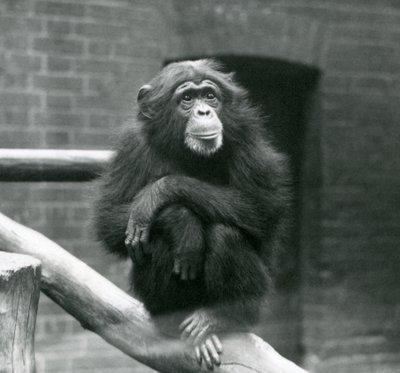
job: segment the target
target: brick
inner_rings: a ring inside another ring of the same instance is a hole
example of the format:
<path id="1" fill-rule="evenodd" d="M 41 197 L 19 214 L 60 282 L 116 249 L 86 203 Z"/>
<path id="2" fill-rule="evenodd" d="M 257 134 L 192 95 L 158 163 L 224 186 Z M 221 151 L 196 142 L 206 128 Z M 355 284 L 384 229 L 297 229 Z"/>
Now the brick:
<path id="1" fill-rule="evenodd" d="M 89 76 L 88 83 L 88 87 L 89 91 L 97 92 L 101 91 L 105 89 L 104 87 L 107 87 L 109 83 L 109 77 L 104 78 L 100 76 L 96 76 L 96 78 L 90 77 Z"/>
<path id="2" fill-rule="evenodd" d="M 67 225 L 65 221 L 61 224 L 57 224 L 57 222 L 52 222 L 52 224 L 45 227 L 43 229 L 44 234 L 49 236 L 51 239 L 64 238 L 66 239 L 71 238 L 87 238 L 87 233 L 84 227 L 80 226 L 75 226 Z"/>
<path id="3" fill-rule="evenodd" d="M 327 69 L 358 73 L 363 72 L 379 72 L 383 71 L 391 73 L 398 71 L 400 64 L 396 55 L 394 48 L 388 46 L 368 45 L 353 45 L 341 44 L 333 44 L 329 47 L 326 58 L 326 67 Z"/>
<path id="4" fill-rule="evenodd" d="M 29 187 L 30 185 L 26 183 L 24 184 L 16 182 L 12 182 L 8 183 L 1 183 L 0 188 L 2 198 L 2 202 L 4 201 L 5 206 L 8 202 L 12 205 L 16 205 L 20 201 L 21 201 L 28 196 L 30 191 Z"/>
<path id="5" fill-rule="evenodd" d="M 13 148 L 24 147 L 28 148 L 33 147 L 31 148 L 40 147 L 43 143 L 43 135 L 39 131 L 15 130 L 16 129 L 8 130 L 2 129 L 0 132 L 0 147 L 9 148 Z"/>
<path id="6" fill-rule="evenodd" d="M 35 5 L 35 13 L 38 14 L 53 15 L 67 17 L 81 17 L 85 16 L 85 7 L 83 4 L 75 3 L 71 3 L 52 1 L 37 1 Z"/>
<path id="7" fill-rule="evenodd" d="M 39 303 L 38 313 L 43 319 L 43 316 L 48 315 L 56 315 L 56 316 L 60 315 L 65 315 L 65 311 L 58 305 L 50 299 L 43 294 L 40 298 Z"/>
<path id="8" fill-rule="evenodd" d="M 89 123 L 90 127 L 109 127 L 110 125 L 110 117 L 109 115 L 105 115 L 91 114 L 89 119 Z"/>
<path id="9" fill-rule="evenodd" d="M 63 58 L 51 56 L 47 56 L 47 67 L 49 71 L 60 72 L 66 72 L 71 70 L 72 63 L 70 59 Z"/>
<path id="10" fill-rule="evenodd" d="M 40 52 L 45 52 L 49 54 L 64 54 L 75 55 L 82 54 L 84 49 L 84 45 L 82 41 L 51 38 L 35 38 L 33 42 L 34 49 Z"/>
<path id="11" fill-rule="evenodd" d="M 24 93 L 15 93 L 7 92 L 9 93 L 0 92 L 0 102 L 5 106 L 12 106 L 31 107 L 40 106 L 41 102 L 41 98 L 40 96 L 36 94 Z"/>
<path id="12" fill-rule="evenodd" d="M 38 226 L 38 224 L 43 224 L 44 220 L 44 217 L 43 212 L 40 207 L 30 206 L 26 208 L 25 208 L 21 215 L 19 219 L 19 221 L 23 224 L 31 226 Z"/>
<path id="13" fill-rule="evenodd" d="M 31 17 L 30 15 L 28 19 L 23 19 L 24 24 L 27 25 L 29 31 L 34 33 L 38 33 L 42 32 L 45 28 L 45 21 L 41 19 L 36 19 Z"/>
<path id="14" fill-rule="evenodd" d="M 80 201 L 82 200 L 82 186 L 80 186 L 81 183 L 75 185 L 67 184 L 63 183 L 63 185 L 52 184 L 45 187 L 41 186 L 38 188 L 31 190 L 31 197 L 33 201 L 40 201 L 40 203 L 51 202 L 57 202 L 68 203 L 70 206 L 72 202 L 79 202 L 79 205 L 81 205 Z"/>
<path id="15" fill-rule="evenodd" d="M 93 55 L 100 55 L 107 56 L 111 55 L 112 50 L 113 46 L 111 43 L 97 42 L 93 42 L 92 40 L 89 44 L 89 53 Z"/>
<path id="16" fill-rule="evenodd" d="M 41 70 L 42 66 L 42 58 L 29 55 L 25 54 L 16 54 L 14 53 L 9 56 L 8 61 L 9 67 L 9 71 L 28 72 L 36 72 Z"/>
<path id="17" fill-rule="evenodd" d="M 42 30 L 43 21 L 37 19 L 21 17 L 20 15 L 7 16 L 3 15 L 5 16 L 1 16 L 1 28 L 4 33 L 17 33 L 23 35 L 26 31 L 37 32 Z"/>
<path id="18" fill-rule="evenodd" d="M 72 96 L 53 96 L 48 94 L 46 97 L 47 109 L 53 110 L 62 109 L 70 109 L 72 105 Z"/>
<path id="19" fill-rule="evenodd" d="M 97 19 L 105 20 L 109 21 L 112 17 L 114 9 L 112 6 L 94 5 L 89 5 L 87 9 L 87 16 L 90 17 Z"/>
<path id="20" fill-rule="evenodd" d="M 14 33 L 15 34 L 9 33 L 7 33 L 1 36 L 3 36 L 3 44 L 5 49 L 8 50 L 21 50 L 25 51 L 27 50 L 29 46 L 29 42 L 27 36 Z"/>
<path id="21" fill-rule="evenodd" d="M 352 88 L 356 92 L 363 94 L 370 95 L 391 96 L 395 96 L 399 92 L 396 88 L 396 81 L 390 78 L 386 77 L 381 77 L 377 76 L 375 77 L 371 76 L 371 77 L 365 76 L 367 77 L 358 77 L 354 78 L 352 84 Z"/>
<path id="22" fill-rule="evenodd" d="M 33 82 L 35 88 L 39 88 L 41 89 L 57 91 L 57 90 L 61 91 L 82 92 L 83 82 L 82 78 L 66 77 L 59 77 L 39 76 L 35 76 Z"/>
<path id="23" fill-rule="evenodd" d="M 121 68 L 118 64 L 113 61 L 106 61 L 92 58 L 92 59 L 76 61 L 76 68 L 78 72 L 87 72 L 92 74 L 99 73 L 97 74 L 112 73 L 121 70 Z"/>
<path id="24" fill-rule="evenodd" d="M 5 125 L 18 125 L 25 126 L 29 125 L 29 117 L 27 111 L 18 111 L 18 108 L 15 110 L 6 109 L 0 110 L 0 126 Z M 1 135 L 1 130 L 0 132 L 0 137 Z"/>
<path id="25" fill-rule="evenodd" d="M 74 30 L 76 34 L 91 38 L 116 39 L 129 38 L 129 30 L 127 27 L 114 25 L 105 24 L 83 23 L 77 23 Z"/>
<path id="26" fill-rule="evenodd" d="M 112 107 L 113 103 L 104 95 L 94 95 L 92 96 L 84 96 L 77 98 L 76 107 L 82 109 L 89 109 L 106 110 L 110 110 Z"/>
<path id="27" fill-rule="evenodd" d="M 54 34 L 59 35 L 66 37 L 65 36 L 71 33 L 72 28 L 72 24 L 71 22 L 63 21 L 58 21 L 48 20 L 47 23 L 47 30 L 49 37 L 53 37 Z"/>
<path id="28" fill-rule="evenodd" d="M 61 113 L 47 113 L 45 114 L 36 114 L 34 119 L 36 125 L 45 126 L 60 126 L 75 127 L 79 127 L 83 126 L 85 121 L 85 117 L 83 114 Z"/>
<path id="29" fill-rule="evenodd" d="M 0 76 L 0 89 L 17 88 L 26 88 L 28 85 L 28 76 L 27 74 L 19 73 L 5 73 L 1 75 Z"/>
<path id="30" fill-rule="evenodd" d="M 37 324 L 37 333 L 41 334 L 45 333 L 50 335 L 53 334 L 57 334 L 61 333 L 63 334 L 71 330 L 71 321 L 69 317 L 65 315 L 57 315 L 49 316 L 45 318 L 39 318 Z"/>
<path id="31" fill-rule="evenodd" d="M 88 132 L 82 132 L 76 135 L 74 139 L 74 143 L 78 146 L 89 147 L 93 149 L 101 149 L 108 148 L 111 143 L 113 138 L 112 131 L 105 131 L 107 130 L 100 131 L 97 128 L 96 131 Z"/>
<path id="32" fill-rule="evenodd" d="M 70 208 L 66 206 L 46 206 L 44 209 L 45 216 L 47 220 L 52 221 L 58 220 L 65 221 L 71 217 L 71 208 Z"/>
<path id="33" fill-rule="evenodd" d="M 146 58 L 156 57 L 160 56 L 161 51 L 159 46 L 157 42 L 152 40 L 141 40 L 133 41 L 131 40 L 128 44 L 124 43 L 119 43 L 115 45 L 115 52 L 116 56 L 131 57 L 148 57 Z"/>
<path id="34" fill-rule="evenodd" d="M 91 209 L 87 207 L 73 207 L 72 210 L 72 219 L 76 221 L 80 221 L 84 220 L 85 221 L 89 221 L 89 219 L 91 216 Z"/>
<path id="35" fill-rule="evenodd" d="M 45 141 L 45 145 L 49 147 L 55 147 L 57 148 L 61 146 L 67 146 L 71 144 L 71 140 L 72 136 L 70 132 L 66 131 L 46 131 L 44 141 Z"/>
<path id="36" fill-rule="evenodd" d="M 356 24 L 348 26 L 342 25 L 337 27 L 333 26 L 331 28 L 331 34 L 334 41 L 338 41 L 371 42 L 386 42 L 390 41 L 390 37 L 391 33 L 387 28 L 378 27 L 372 28 L 363 24 Z"/>
<path id="37" fill-rule="evenodd" d="M 28 0 L 23 0 L 15 1 L 9 0 L 5 2 L 5 7 L 8 12 L 20 13 L 24 13 L 28 12 L 31 8 L 32 3 Z"/>

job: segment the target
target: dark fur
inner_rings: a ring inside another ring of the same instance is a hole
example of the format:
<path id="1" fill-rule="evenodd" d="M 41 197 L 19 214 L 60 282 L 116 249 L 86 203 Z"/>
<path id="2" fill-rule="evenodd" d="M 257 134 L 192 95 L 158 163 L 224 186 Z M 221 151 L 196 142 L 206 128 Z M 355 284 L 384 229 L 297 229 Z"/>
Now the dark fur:
<path id="1" fill-rule="evenodd" d="M 124 243 L 129 208 L 134 198 L 143 187 L 167 175 L 172 178 L 177 177 L 176 185 L 179 190 L 174 198 L 158 213 L 151 226 L 150 239 L 151 255 L 142 266 L 137 266 L 133 272 L 132 282 L 137 293 L 151 313 L 156 314 L 188 308 L 193 309 L 201 306 L 231 304 L 235 308 L 236 318 L 248 321 L 256 321 L 259 301 L 270 287 L 270 272 L 274 255 L 280 246 L 289 204 L 286 159 L 269 144 L 263 129 L 263 119 L 257 110 L 249 104 L 246 92 L 233 81 L 232 75 L 221 72 L 220 66 L 211 60 L 171 64 L 150 82 L 152 89 L 143 97 L 137 119 L 130 130 L 123 136 L 118 146 L 116 155 L 104 177 L 100 197 L 97 202 L 95 215 L 98 236 L 111 251 L 125 257 L 127 253 Z M 223 110 L 219 117 L 223 125 L 223 147 L 210 157 L 196 155 L 184 146 L 183 136 L 185 123 L 177 117 L 170 97 L 178 85 L 187 80 L 199 81 L 205 78 L 216 82 L 222 90 Z M 174 257 L 180 248 L 200 254 L 202 271 L 196 279 L 191 281 L 182 281 L 172 273 Z"/>

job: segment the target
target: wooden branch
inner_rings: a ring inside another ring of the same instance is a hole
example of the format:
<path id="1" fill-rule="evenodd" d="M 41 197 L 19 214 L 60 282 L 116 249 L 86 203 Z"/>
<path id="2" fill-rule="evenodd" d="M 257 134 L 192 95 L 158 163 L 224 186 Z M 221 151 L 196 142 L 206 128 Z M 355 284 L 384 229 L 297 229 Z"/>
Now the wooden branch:
<path id="1" fill-rule="evenodd" d="M 0 252 L 0 368 L 0 372 L 5 373 L 20 372 L 31 373 L 35 372 L 34 339 L 35 326 L 39 297 L 40 293 L 39 289 L 40 277 L 40 262 L 36 259 L 26 255 L 12 254 Z"/>
<path id="2" fill-rule="evenodd" d="M 81 322 L 82 326 L 98 334 L 110 343 L 130 356 L 151 367 L 162 372 L 206 372 L 207 368 L 199 369 L 191 349 L 187 350 L 182 342 L 168 340 L 159 334 L 140 302 L 129 296 L 113 284 L 43 235 L 0 214 L 0 250 L 31 255 L 42 262 L 42 290 L 69 313 Z M 261 372 L 266 373 L 306 373 L 303 369 L 279 355 L 272 347 L 255 335 L 245 333 L 226 336 L 222 340 L 224 347 L 221 366 L 215 369 L 214 372 L 229 373 Z"/>
<path id="3" fill-rule="evenodd" d="M 70 150 L 30 149 L 0 149 L 0 181 L 87 181 L 97 177 L 105 165 L 110 159 L 113 153 L 112 151 Z"/>

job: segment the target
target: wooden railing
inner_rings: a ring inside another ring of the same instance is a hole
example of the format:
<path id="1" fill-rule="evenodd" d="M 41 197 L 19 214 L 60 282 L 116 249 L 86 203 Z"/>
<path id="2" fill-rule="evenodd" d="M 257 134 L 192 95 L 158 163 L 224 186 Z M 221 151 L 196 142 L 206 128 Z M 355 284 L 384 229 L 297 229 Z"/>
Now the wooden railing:
<path id="1" fill-rule="evenodd" d="M 96 178 L 112 156 L 113 152 L 104 150 L 64 150 L 14 149 L 0 149 L 0 181 L 87 181 Z"/>

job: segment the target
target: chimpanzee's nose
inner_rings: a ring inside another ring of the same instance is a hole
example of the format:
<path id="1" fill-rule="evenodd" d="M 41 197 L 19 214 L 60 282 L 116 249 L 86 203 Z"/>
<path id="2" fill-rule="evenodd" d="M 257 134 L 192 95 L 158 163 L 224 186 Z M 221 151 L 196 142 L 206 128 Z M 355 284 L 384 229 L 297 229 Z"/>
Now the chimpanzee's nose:
<path id="1" fill-rule="evenodd" d="M 197 115 L 200 116 L 209 116 L 211 112 L 210 111 L 209 109 L 203 108 L 205 109 L 201 108 L 203 109 L 198 109 L 197 111 Z"/>

